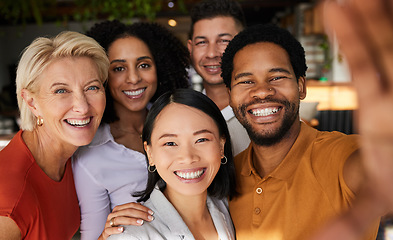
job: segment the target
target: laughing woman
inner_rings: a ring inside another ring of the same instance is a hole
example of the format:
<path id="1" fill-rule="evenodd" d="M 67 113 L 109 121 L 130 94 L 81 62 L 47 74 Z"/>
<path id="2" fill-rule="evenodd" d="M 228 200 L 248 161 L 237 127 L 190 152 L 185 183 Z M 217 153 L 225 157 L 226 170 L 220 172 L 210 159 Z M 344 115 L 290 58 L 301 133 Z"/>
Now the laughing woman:
<path id="1" fill-rule="evenodd" d="M 162 94 L 173 89 L 188 87 L 188 77 L 186 69 L 189 63 L 188 52 L 185 46 L 166 29 L 159 25 L 151 23 L 137 23 L 127 26 L 117 21 L 105 21 L 94 26 L 87 34 L 98 41 L 106 50 L 110 63 L 108 85 L 106 90 L 107 102 L 102 123 L 94 139 L 90 145 L 80 148 L 75 155 L 73 166 L 75 181 L 81 212 L 81 236 L 82 240 L 98 239 L 106 224 L 108 215 L 112 210 L 117 211 L 117 206 L 137 200 L 130 193 L 141 190 L 145 187 L 147 179 L 146 163 L 141 136 L 144 121 L 148 112 L 148 106 Z M 119 224 L 122 219 L 116 219 Z"/>
<path id="2" fill-rule="evenodd" d="M 107 78 L 108 59 L 102 47 L 94 40 L 82 34 L 74 32 L 64 32 L 53 38 L 38 38 L 29 46 L 25 50 L 18 65 L 16 81 L 18 104 L 21 116 L 21 129 L 4 149 L 0 153 L 0 239 L 70 240 L 80 226 L 80 214 L 71 165 L 71 157 L 78 147 L 85 145 L 91 142 L 100 123 L 105 107 L 105 93 L 103 84 Z"/>
<path id="3" fill-rule="evenodd" d="M 234 239 L 234 230 L 227 206 L 227 199 L 235 195 L 235 177 L 231 146 L 229 134 L 225 120 L 217 106 L 207 97 L 201 93 L 190 89 L 179 89 L 161 96 L 153 105 L 147 117 L 143 133 L 144 148 L 148 159 L 149 180 L 145 190 L 138 194 L 140 197 L 138 201 L 146 201 L 144 205 L 154 211 L 154 220 L 145 223 L 141 226 L 128 225 L 124 227 L 124 232 L 118 235 L 112 235 L 107 239 L 114 240 L 126 240 L 137 239 L 141 240 L 154 239 L 216 239 L 227 240 Z"/>

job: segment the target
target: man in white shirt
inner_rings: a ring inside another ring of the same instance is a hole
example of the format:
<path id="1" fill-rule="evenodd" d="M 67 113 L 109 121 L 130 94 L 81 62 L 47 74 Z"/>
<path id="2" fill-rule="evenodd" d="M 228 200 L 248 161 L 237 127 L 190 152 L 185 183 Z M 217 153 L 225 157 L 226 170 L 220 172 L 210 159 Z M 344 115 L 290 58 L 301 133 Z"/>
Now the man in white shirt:
<path id="1" fill-rule="evenodd" d="M 195 5 L 191 11 L 191 29 L 189 39 L 187 45 L 190 52 L 191 60 L 195 71 L 202 77 L 204 92 L 208 97 L 214 101 L 221 111 L 228 125 L 232 142 L 234 156 L 241 152 L 249 145 L 250 141 L 247 133 L 243 126 L 237 120 L 229 104 L 229 94 L 221 76 L 221 57 L 227 45 L 237 33 L 239 33 L 245 26 L 245 21 L 243 12 L 239 3 L 232 0 L 206 0 Z"/>

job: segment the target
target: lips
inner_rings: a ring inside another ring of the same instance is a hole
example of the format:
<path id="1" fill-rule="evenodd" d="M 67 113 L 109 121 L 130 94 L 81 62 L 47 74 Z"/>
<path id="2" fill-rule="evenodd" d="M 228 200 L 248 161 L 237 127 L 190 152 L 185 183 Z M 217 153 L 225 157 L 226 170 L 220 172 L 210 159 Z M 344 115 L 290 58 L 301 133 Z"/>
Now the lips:
<path id="1" fill-rule="evenodd" d="M 173 172 L 176 173 L 174 174 L 181 178 L 187 180 L 191 180 L 200 178 L 205 172 L 207 170 L 204 168 L 202 169 L 201 169 L 193 171 L 181 171 L 181 170 Z"/>
<path id="2" fill-rule="evenodd" d="M 70 120 L 68 119 L 64 120 L 70 125 L 76 127 L 84 127 L 88 125 L 90 123 L 91 119 L 92 118 L 87 118 L 85 119 L 80 120 L 74 119 Z"/>
<path id="3" fill-rule="evenodd" d="M 141 95 L 146 89 L 147 88 L 142 88 L 140 89 L 135 90 L 131 90 L 123 91 L 123 93 L 124 93 L 128 96 L 135 97 Z"/>

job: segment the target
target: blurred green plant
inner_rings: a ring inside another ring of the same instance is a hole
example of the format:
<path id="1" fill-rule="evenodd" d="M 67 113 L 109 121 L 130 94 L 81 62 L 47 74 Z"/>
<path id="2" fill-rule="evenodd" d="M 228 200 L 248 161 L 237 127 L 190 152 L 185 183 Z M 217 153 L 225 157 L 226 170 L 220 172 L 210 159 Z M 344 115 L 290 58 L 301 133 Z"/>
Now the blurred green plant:
<path id="1" fill-rule="evenodd" d="M 0 13 L 3 19 L 13 24 L 25 24 L 33 19 L 36 24 L 41 25 L 45 20 L 49 18 L 53 21 L 63 21 L 74 20 L 80 22 L 102 18 L 111 20 L 116 19 L 122 20 L 136 17 L 145 18 L 148 20 L 154 20 L 157 14 L 168 1 L 166 0 L 67 0 L 60 1 L 56 0 L 0 0 Z M 59 12 L 55 8 L 61 4 L 65 4 L 71 6 L 69 11 Z M 176 4 L 179 11 L 185 11 L 184 0 L 177 0 Z"/>

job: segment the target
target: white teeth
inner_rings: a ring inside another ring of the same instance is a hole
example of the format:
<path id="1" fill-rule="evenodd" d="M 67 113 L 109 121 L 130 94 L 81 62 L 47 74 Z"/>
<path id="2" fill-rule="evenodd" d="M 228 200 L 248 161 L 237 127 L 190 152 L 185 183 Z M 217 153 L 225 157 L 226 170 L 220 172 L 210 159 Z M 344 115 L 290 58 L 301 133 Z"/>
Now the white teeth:
<path id="1" fill-rule="evenodd" d="M 188 179 L 187 180 L 191 179 L 195 179 L 201 177 L 204 172 L 204 170 L 197 170 L 199 171 L 191 172 L 182 172 L 176 171 L 175 174 L 180 177 L 184 179 Z"/>
<path id="2" fill-rule="evenodd" d="M 257 110 L 252 110 L 252 112 L 251 113 L 256 116 L 267 116 L 278 112 L 279 109 L 277 108 L 267 108 L 263 109 Z"/>
<path id="3" fill-rule="evenodd" d="M 83 127 L 90 123 L 91 120 L 92 119 L 88 118 L 84 120 L 67 120 L 67 122 L 71 125 L 78 127 Z"/>
<path id="4" fill-rule="evenodd" d="M 145 88 L 142 89 L 141 89 L 134 91 L 123 91 L 126 95 L 131 96 L 135 96 L 139 95 L 145 91 Z"/>
<path id="5" fill-rule="evenodd" d="M 206 68 L 216 69 L 220 67 L 221 66 L 206 66 Z"/>

